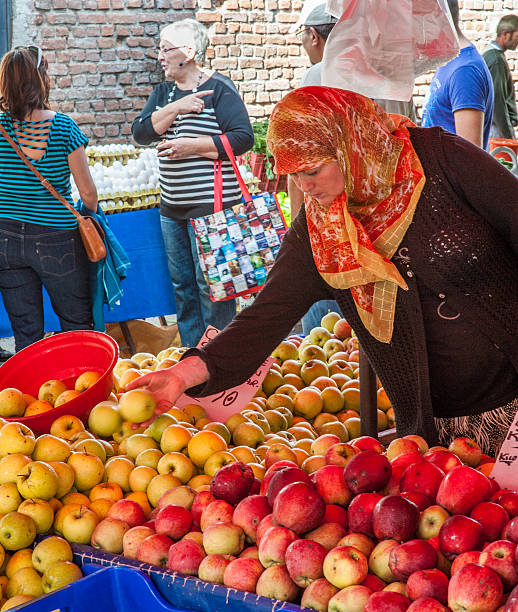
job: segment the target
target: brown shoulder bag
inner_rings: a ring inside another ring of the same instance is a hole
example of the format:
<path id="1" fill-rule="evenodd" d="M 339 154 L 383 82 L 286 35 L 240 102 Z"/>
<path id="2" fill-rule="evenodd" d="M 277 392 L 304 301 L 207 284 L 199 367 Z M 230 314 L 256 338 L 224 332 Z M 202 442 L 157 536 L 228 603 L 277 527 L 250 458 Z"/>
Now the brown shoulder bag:
<path id="1" fill-rule="evenodd" d="M 106 248 L 104 240 L 104 231 L 97 221 L 92 217 L 82 215 L 60 194 L 56 190 L 41 174 L 24 154 L 0 123 L 0 132 L 10 144 L 20 158 L 25 164 L 37 177 L 45 188 L 59 201 L 71 211 L 77 219 L 79 232 L 89 261 L 93 262 L 97 262 L 106 257 Z"/>

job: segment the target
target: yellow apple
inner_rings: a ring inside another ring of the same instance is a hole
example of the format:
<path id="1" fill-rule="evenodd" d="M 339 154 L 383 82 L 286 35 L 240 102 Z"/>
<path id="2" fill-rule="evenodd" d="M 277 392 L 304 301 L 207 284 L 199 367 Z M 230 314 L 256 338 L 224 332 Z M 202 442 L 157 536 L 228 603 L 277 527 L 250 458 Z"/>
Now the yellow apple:
<path id="1" fill-rule="evenodd" d="M 200 487 L 204 487 L 210 485 L 211 477 L 206 474 L 199 474 L 190 479 L 187 485 L 196 491 L 200 491 Z"/>
<path id="2" fill-rule="evenodd" d="M 185 485 L 192 477 L 195 473 L 195 469 L 193 463 L 190 458 L 180 452 L 171 452 L 163 455 L 157 465 L 157 470 L 159 474 L 164 474 L 169 473 L 175 476 Z"/>
<path id="3" fill-rule="evenodd" d="M 76 434 L 85 430 L 83 423 L 79 418 L 73 415 L 62 415 L 53 421 L 50 428 L 50 434 L 66 440 L 71 440 Z"/>
<path id="4" fill-rule="evenodd" d="M 158 449 L 158 445 L 156 441 L 151 437 L 143 433 L 139 434 L 135 434 L 126 438 L 126 453 L 130 458 L 135 459 L 143 450 L 152 449 Z"/>
<path id="5" fill-rule="evenodd" d="M 255 448 L 264 442 L 265 436 L 263 429 L 256 423 L 249 421 L 238 424 L 233 431 L 232 436 L 234 445 L 239 446 L 243 445 Z"/>
<path id="6" fill-rule="evenodd" d="M 71 546 L 65 539 L 58 536 L 51 536 L 41 541 L 35 546 L 31 556 L 32 565 L 41 575 L 49 567 L 53 564 L 59 561 L 73 561 L 73 552 Z"/>
<path id="7" fill-rule="evenodd" d="M 9 418 L 21 416 L 25 413 L 26 404 L 22 392 L 15 388 L 4 388 L 0 393 L 0 416 Z"/>
<path id="8" fill-rule="evenodd" d="M 80 506 L 80 508 L 69 513 L 64 517 L 62 527 L 62 535 L 70 542 L 81 544 L 90 544 L 92 534 L 100 519 L 98 515 L 92 509 L 85 506 Z"/>
<path id="9" fill-rule="evenodd" d="M 89 498 L 91 502 L 95 501 L 99 499 L 109 499 L 115 502 L 123 498 L 124 496 L 123 491 L 118 483 L 112 482 L 103 482 L 94 486 L 91 490 L 89 494 Z"/>
<path id="10" fill-rule="evenodd" d="M 59 499 L 68 493 L 72 488 L 74 484 L 75 474 L 73 467 L 64 462 L 56 461 L 49 461 L 49 465 L 51 465 L 55 471 L 58 477 L 58 488 L 55 496 Z"/>
<path id="11" fill-rule="evenodd" d="M 212 477 L 219 469 L 225 465 L 236 462 L 237 460 L 234 455 L 227 451 L 217 451 L 210 456 L 205 463 L 203 469 L 206 474 Z"/>
<path id="12" fill-rule="evenodd" d="M 154 359 L 155 359 L 155 355 L 149 352 L 137 352 L 131 356 L 131 360 L 132 360 L 137 363 L 139 367 L 143 367 L 140 365 L 147 360 Z"/>
<path id="13" fill-rule="evenodd" d="M 58 489 L 58 477 L 56 472 L 49 464 L 42 461 L 33 461 L 23 467 L 20 472 L 17 479 L 17 487 L 20 495 L 26 499 L 35 498 L 48 500 L 55 496 Z"/>
<path id="14" fill-rule="evenodd" d="M 9 579 L 19 570 L 25 567 L 33 567 L 32 558 L 33 549 L 28 548 L 23 548 L 13 553 L 8 560 L 5 566 L 5 573 L 8 579 Z"/>
<path id="15" fill-rule="evenodd" d="M 10 598 L 19 595 L 29 595 L 33 597 L 38 597 L 43 594 L 43 590 L 41 578 L 37 571 L 31 567 L 25 567 L 16 572 L 10 579 L 7 586 L 6 593 L 7 597 Z"/>
<path id="16" fill-rule="evenodd" d="M 15 484 L 19 472 L 26 464 L 31 462 L 31 457 L 19 453 L 7 455 L 0 459 L 0 485 L 10 482 Z"/>
<path id="17" fill-rule="evenodd" d="M 84 452 L 93 454 L 99 457 L 104 464 L 106 460 L 106 449 L 100 440 L 89 438 L 87 439 L 80 440 L 72 444 L 71 450 L 75 452 Z"/>
<path id="18" fill-rule="evenodd" d="M 119 400 L 119 411 L 123 419 L 132 423 L 141 423 L 149 420 L 155 413 L 157 405 L 156 400 L 152 393 L 144 389 L 134 389 L 123 393 Z"/>
<path id="19" fill-rule="evenodd" d="M 80 508 L 82 504 L 74 503 L 70 503 L 64 505 L 55 513 L 53 529 L 55 534 L 62 535 L 62 529 L 63 521 L 67 514 L 71 512 Z"/>
<path id="20" fill-rule="evenodd" d="M 67 461 L 69 465 L 74 468 L 75 474 L 74 485 L 78 491 L 84 491 L 90 489 L 102 481 L 104 473 L 104 464 L 98 456 L 91 453 L 79 452 L 72 452 Z"/>
<path id="21" fill-rule="evenodd" d="M 118 404 L 117 402 L 106 400 L 95 405 L 90 412 L 88 419 L 88 429 L 97 436 L 107 438 L 111 437 L 115 431 L 119 430 L 122 424 L 123 419 L 119 413 Z"/>
<path id="22" fill-rule="evenodd" d="M 106 462 L 105 467 L 104 482 L 113 482 L 119 485 L 123 492 L 128 492 L 131 490 L 129 483 L 129 477 L 131 472 L 135 466 L 132 460 L 126 457 L 114 456 Z"/>
<path id="23" fill-rule="evenodd" d="M 246 464 L 251 463 L 257 461 L 254 453 L 250 447 L 242 445 L 243 446 L 236 446 L 233 448 L 229 449 L 229 452 L 239 461 Z"/>
<path id="24" fill-rule="evenodd" d="M 6 551 L 16 551 L 30 546 L 36 537 L 36 525 L 34 521 L 31 517 L 19 512 L 11 512 L 4 515 L 0 520 L 0 543 Z"/>
<path id="25" fill-rule="evenodd" d="M 228 418 L 225 422 L 225 425 L 232 435 L 235 428 L 240 424 L 244 422 L 250 422 L 250 419 L 240 413 L 235 413 Z"/>
<path id="26" fill-rule="evenodd" d="M 181 485 L 182 483 L 179 478 L 169 473 L 164 474 L 159 474 L 152 479 L 148 486 L 146 493 L 150 503 L 154 507 L 156 507 L 161 496 L 170 489 Z"/>
<path id="27" fill-rule="evenodd" d="M 88 507 L 90 504 L 90 499 L 85 493 L 81 493 L 76 491 L 71 491 L 64 496 L 60 501 L 65 505 L 73 504 L 84 505 Z"/>
<path id="28" fill-rule="evenodd" d="M 119 392 L 124 392 L 129 383 L 138 378 L 142 376 L 144 372 L 138 369 L 134 368 L 129 368 L 123 372 L 119 378 L 118 383 L 118 388 Z"/>
<path id="29" fill-rule="evenodd" d="M 16 510 L 22 501 L 22 498 L 15 483 L 9 482 L 0 485 L 0 516 Z"/>
<path id="30" fill-rule="evenodd" d="M 179 452 L 187 447 L 192 435 L 184 425 L 178 424 L 173 424 L 166 427 L 163 431 L 160 441 L 160 448 L 162 453 L 175 452 Z"/>
<path id="31" fill-rule="evenodd" d="M 181 506 L 189 510 L 191 509 L 194 499 L 196 495 L 196 491 L 189 485 L 183 485 L 166 492 L 160 499 L 158 505 L 159 508 L 169 505 L 176 505 Z"/>
<path id="32" fill-rule="evenodd" d="M 199 420 L 207 417 L 205 409 L 201 406 L 197 404 L 193 403 L 192 404 L 188 404 L 183 407 L 182 410 L 184 414 L 190 421 L 190 422 L 194 423 Z"/>
<path id="33" fill-rule="evenodd" d="M 86 371 L 79 375 L 76 379 L 74 386 L 75 391 L 82 392 L 94 385 L 102 376 L 102 372 L 92 371 Z"/>
<path id="34" fill-rule="evenodd" d="M 18 512 L 25 514 L 33 519 L 36 525 L 37 534 L 43 534 L 49 532 L 52 526 L 54 518 L 54 512 L 49 502 L 42 499 L 38 499 L 26 499 L 18 506 Z"/>
<path id="35" fill-rule="evenodd" d="M 80 392 L 77 390 L 65 390 L 55 399 L 54 407 L 58 407 L 69 402 L 79 396 Z"/>
<path id="36" fill-rule="evenodd" d="M 188 454 L 194 464 L 199 467 L 202 468 L 210 455 L 219 450 L 227 450 L 227 444 L 223 438 L 215 432 L 206 430 L 197 432 L 189 441 L 187 447 Z"/>
<path id="37" fill-rule="evenodd" d="M 71 451 L 69 443 L 67 441 L 50 434 L 41 434 L 36 440 L 35 446 L 32 455 L 32 459 L 36 461 L 44 461 L 46 462 L 55 461 L 65 462 Z"/>
<path id="38" fill-rule="evenodd" d="M 47 401 L 54 406 L 57 397 L 67 389 L 66 385 L 62 381 L 53 379 L 43 383 L 40 387 L 38 394 L 38 400 Z"/>
<path id="39" fill-rule="evenodd" d="M 44 593 L 48 593 L 82 578 L 82 573 L 79 567 L 73 563 L 68 561 L 60 561 L 47 568 L 41 579 Z"/>
<path id="40" fill-rule="evenodd" d="M 115 502 L 115 501 L 110 499 L 104 498 L 100 498 L 90 503 L 90 509 L 96 513 L 100 520 L 104 519 L 107 515 L 110 509 Z"/>
<path id="41" fill-rule="evenodd" d="M 149 484 L 154 477 L 158 474 L 157 470 L 147 466 L 136 466 L 130 474 L 129 479 L 129 484 L 132 491 L 146 491 Z"/>
<path id="42" fill-rule="evenodd" d="M 0 458 L 10 454 L 18 454 L 31 455 L 34 449 L 35 443 L 35 437 L 32 431 L 26 425 L 16 422 L 9 422 L 0 427 Z"/>
<path id="43" fill-rule="evenodd" d="M 150 467 L 156 470 L 158 462 L 163 455 L 162 451 L 158 449 L 150 448 L 142 451 L 136 456 L 135 461 L 135 466 L 145 466 Z"/>
<path id="44" fill-rule="evenodd" d="M 116 376 L 120 377 L 125 370 L 132 368 L 139 369 L 139 364 L 135 361 L 131 359 L 119 359 L 115 365 L 113 371 Z"/>

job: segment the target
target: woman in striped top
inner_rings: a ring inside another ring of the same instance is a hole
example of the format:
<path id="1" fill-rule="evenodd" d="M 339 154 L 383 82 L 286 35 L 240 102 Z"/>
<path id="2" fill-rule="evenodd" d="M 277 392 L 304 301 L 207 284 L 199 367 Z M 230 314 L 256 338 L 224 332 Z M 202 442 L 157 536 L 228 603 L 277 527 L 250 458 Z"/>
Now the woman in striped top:
<path id="1" fill-rule="evenodd" d="M 253 133 L 245 106 L 231 80 L 221 74 L 204 69 L 202 65 L 208 40 L 205 28 L 194 19 L 186 19 L 165 27 L 160 34 L 160 48 L 158 56 L 167 80 L 156 87 L 150 96 L 140 116 L 133 122 L 132 131 L 134 139 L 141 145 L 159 141 L 162 231 L 175 293 L 179 331 L 183 345 L 195 346 L 209 324 L 222 330 L 235 315 L 235 301 L 212 302 L 197 258 L 194 232 L 189 219 L 212 213 L 214 204 L 214 159 L 223 159 L 223 205 L 225 209 L 240 202 L 241 193 L 231 165 L 226 156 L 219 135 L 226 134 L 236 156 L 245 152 L 253 146 Z"/>
<path id="2" fill-rule="evenodd" d="M 42 338 L 44 333 L 42 285 L 46 288 L 63 331 L 93 328 L 87 260 L 74 216 L 42 184 L 20 158 L 4 137 L 0 133 L 0 289 L 14 334 L 17 351 Z M 48 65 L 39 47 L 19 47 L 6 54 L 0 66 L 0 123 L 45 178 L 72 204 L 70 178 L 71 172 L 84 203 L 92 211 L 97 210 L 97 192 L 89 171 L 84 148 L 88 141 L 71 117 L 49 110 L 49 88 Z"/>

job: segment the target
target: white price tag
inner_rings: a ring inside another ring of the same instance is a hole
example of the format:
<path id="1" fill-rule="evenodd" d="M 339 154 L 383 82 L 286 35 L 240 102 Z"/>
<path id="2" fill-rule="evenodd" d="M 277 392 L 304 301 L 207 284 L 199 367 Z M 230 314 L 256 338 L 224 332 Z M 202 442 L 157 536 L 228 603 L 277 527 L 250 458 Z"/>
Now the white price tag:
<path id="1" fill-rule="evenodd" d="M 518 490 L 518 410 L 498 454 L 495 464 L 491 473 L 490 477 L 495 479 L 501 488 L 506 488 L 514 490 Z"/>
<path id="2" fill-rule="evenodd" d="M 212 420 L 224 422 L 233 414 L 240 412 L 243 408 L 251 399 L 259 388 L 274 361 L 274 357 L 268 357 L 255 372 L 242 384 L 223 391 L 219 393 L 201 398 L 195 398 L 182 394 L 175 403 L 177 407 L 181 408 L 188 404 L 197 404 L 203 407 L 208 417 Z M 198 349 L 203 346 L 218 334 L 219 330 L 214 327 L 209 326 L 197 346 Z"/>

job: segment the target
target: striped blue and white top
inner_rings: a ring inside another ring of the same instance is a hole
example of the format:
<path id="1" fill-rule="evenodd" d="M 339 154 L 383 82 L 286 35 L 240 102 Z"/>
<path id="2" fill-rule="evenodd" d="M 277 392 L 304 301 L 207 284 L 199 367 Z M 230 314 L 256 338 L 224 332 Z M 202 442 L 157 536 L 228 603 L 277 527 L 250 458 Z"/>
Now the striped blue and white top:
<path id="1" fill-rule="evenodd" d="M 19 221 L 64 228 L 74 228 L 77 224 L 76 219 L 63 204 L 56 200 L 27 166 L 22 161 L 0 133 L 0 218 L 14 219 Z M 43 156 L 37 160 L 30 160 L 39 171 L 54 187 L 60 194 L 72 204 L 68 155 L 79 147 L 87 144 L 88 140 L 73 120 L 65 114 L 56 113 L 52 119 L 38 122 L 14 122 L 10 116 L 0 112 L 0 121 L 5 129 L 17 144 L 44 151 Z"/>
<path id="2" fill-rule="evenodd" d="M 165 82 L 156 87 L 150 96 L 140 116 L 133 122 L 132 131 L 135 140 L 140 144 L 149 144 L 165 138 L 170 139 L 185 137 L 211 136 L 222 160 L 223 188 L 223 207 L 227 208 L 240 202 L 241 194 L 233 169 L 225 153 L 219 136 L 224 133 L 228 138 L 235 155 L 241 155 L 253 146 L 253 133 L 245 106 L 231 80 L 215 72 L 198 90 L 213 90 L 213 94 L 203 98 L 204 110 L 200 113 L 191 113 L 178 116 L 165 134 L 160 135 L 155 132 L 151 122 L 151 114 L 169 103 L 191 94 L 191 90 L 181 90 L 175 87 L 173 82 Z M 160 158 L 161 214 L 174 219 L 185 219 L 197 217 L 212 213 L 214 205 L 214 161 L 200 156 L 195 156 L 183 159 Z"/>

